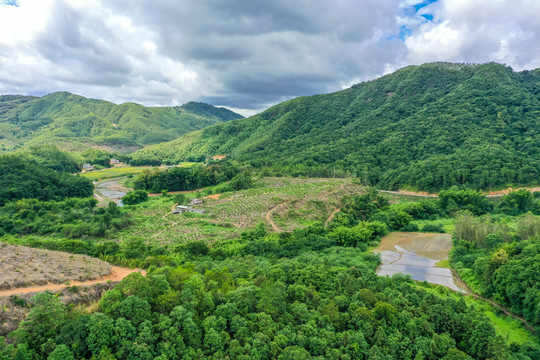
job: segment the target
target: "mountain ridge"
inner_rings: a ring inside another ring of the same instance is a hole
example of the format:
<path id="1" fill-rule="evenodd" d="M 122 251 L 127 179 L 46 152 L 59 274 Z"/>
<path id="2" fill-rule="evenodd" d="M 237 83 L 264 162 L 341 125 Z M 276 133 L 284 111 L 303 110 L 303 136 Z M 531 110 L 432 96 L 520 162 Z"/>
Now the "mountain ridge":
<path id="1" fill-rule="evenodd" d="M 62 91 L 39 97 L 19 95 L 0 95 L 0 142 L 9 142 L 14 147 L 54 143 L 67 150 L 76 151 L 81 147 L 115 146 L 140 147 L 149 144 L 171 140 L 191 131 L 226 121 L 243 117 L 230 110 L 196 102 L 190 102 L 180 106 L 158 107 L 147 107 L 134 103 L 116 104 L 103 100 L 89 98 Z"/>
<path id="2" fill-rule="evenodd" d="M 375 80 L 357 84 L 348 89 L 328 94 L 297 98 L 278 104 L 255 116 L 205 128 L 161 145 L 150 146 L 133 154 L 135 158 L 155 157 L 173 162 L 197 155 L 231 154 L 231 158 L 257 166 L 340 169 L 367 178 L 368 183 L 390 189 L 405 187 L 424 190 L 435 190 L 456 185 L 486 188 L 508 184 L 525 184 L 537 181 L 540 174 L 540 70 L 515 72 L 509 67 L 495 63 L 475 64 L 430 63 L 418 66 L 409 66 Z"/>

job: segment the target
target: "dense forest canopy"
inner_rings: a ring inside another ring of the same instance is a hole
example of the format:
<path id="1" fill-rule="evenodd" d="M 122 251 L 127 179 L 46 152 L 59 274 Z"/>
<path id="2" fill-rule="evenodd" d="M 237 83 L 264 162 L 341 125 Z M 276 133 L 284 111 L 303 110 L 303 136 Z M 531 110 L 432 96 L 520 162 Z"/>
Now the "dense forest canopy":
<path id="1" fill-rule="evenodd" d="M 297 98 L 277 105 L 255 116 L 209 127 L 164 144 L 148 147 L 137 152 L 134 158 L 155 158 L 178 161 L 198 155 L 230 154 L 233 159 L 257 166 L 279 166 L 341 169 L 360 177 L 365 177 L 369 184 L 391 189 L 406 187 L 424 190 L 435 190 L 460 185 L 481 189 L 512 184 L 537 183 L 540 173 L 540 70 L 513 72 L 511 68 L 493 63 L 478 65 L 433 63 L 420 66 L 410 66 L 373 81 L 358 84 L 349 89 L 330 94 Z"/>
<path id="2" fill-rule="evenodd" d="M 32 157 L 20 154 L 0 155 L 0 206 L 4 205 L 8 202 L 23 199 L 36 199 L 45 201 L 50 200 L 61 200 L 70 197 L 85 197 L 92 196 L 93 190 L 93 185 L 91 181 L 78 175 L 72 175 L 63 171 L 54 170 L 55 167 L 59 168 L 63 168 L 71 164 L 71 160 L 67 157 L 58 162 L 54 162 L 51 158 L 38 160 Z M 69 161 L 66 163 L 62 160 Z"/>
<path id="3" fill-rule="evenodd" d="M 145 278 L 139 273 L 132 274 L 103 296 L 95 312 L 89 314 L 64 305 L 52 294 L 39 294 L 33 300 L 33 308 L 28 317 L 10 337 L 15 345 L 0 344 L 0 357 L 26 359 L 222 359 L 417 359 L 535 359 L 539 354 L 537 345 L 529 342 L 510 345 L 500 336 L 482 311 L 448 290 L 419 286 L 405 276 L 379 277 L 373 271 L 378 262 L 377 257 L 357 247 L 337 246 L 329 231 L 320 225 L 286 234 L 268 234 L 263 227 L 246 232 L 238 239 L 218 243 L 211 249 L 203 243 L 191 243 L 178 249 L 177 259 L 182 259 L 182 265 L 169 256 L 153 256 L 156 265 L 151 265 Z"/>
<path id="4" fill-rule="evenodd" d="M 0 144 L 8 142 L 20 146 L 25 144 L 34 145 L 54 143 L 64 148 L 79 151 L 90 146 L 135 147 L 172 140 L 183 134 L 211 125 L 234 119 L 242 118 L 242 116 L 224 108 L 219 108 L 203 103 L 191 102 L 181 106 L 169 107 L 146 107 L 133 103 L 126 103 L 118 105 L 105 101 L 87 98 L 65 92 L 57 92 L 39 98 L 35 97 L 10 95 L 0 96 Z M 5 149 L 10 148 L 4 144 Z"/>

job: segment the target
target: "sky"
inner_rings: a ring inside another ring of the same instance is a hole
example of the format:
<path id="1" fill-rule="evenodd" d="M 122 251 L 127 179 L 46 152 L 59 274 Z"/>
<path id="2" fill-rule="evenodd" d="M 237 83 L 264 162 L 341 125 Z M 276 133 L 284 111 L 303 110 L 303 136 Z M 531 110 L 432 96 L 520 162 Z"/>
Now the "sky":
<path id="1" fill-rule="evenodd" d="M 515 71 L 540 67 L 540 0 L 229 0 L 0 0 L 0 94 L 28 94 L 40 96 L 57 91 L 67 91 L 116 103 L 134 102 L 149 106 L 180 105 L 189 101 L 201 101 L 235 110 L 244 115 L 251 115 L 289 98 L 337 91 L 362 81 L 371 80 L 405 66 L 437 61 L 480 63 L 493 61 L 510 65 Z"/>

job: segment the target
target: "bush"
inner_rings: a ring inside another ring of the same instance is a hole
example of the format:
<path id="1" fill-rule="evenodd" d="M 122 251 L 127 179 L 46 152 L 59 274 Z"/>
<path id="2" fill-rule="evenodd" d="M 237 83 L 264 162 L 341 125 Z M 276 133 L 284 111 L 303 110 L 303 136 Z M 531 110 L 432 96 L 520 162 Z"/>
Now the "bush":
<path id="1" fill-rule="evenodd" d="M 410 223 L 402 228 L 403 231 L 408 232 L 415 232 L 419 231 L 419 229 L 418 225 L 414 223 Z"/>
<path id="2" fill-rule="evenodd" d="M 173 199 L 174 203 L 181 205 L 185 203 L 186 197 L 185 195 L 180 193 L 181 194 L 176 194 Z"/>
<path id="3" fill-rule="evenodd" d="M 424 232 L 428 232 L 445 233 L 445 231 L 442 224 L 426 224 L 422 227 L 421 231 Z"/>
<path id="4" fill-rule="evenodd" d="M 203 256 L 208 254 L 210 250 L 206 243 L 202 241 L 195 241 L 186 244 L 183 249 L 188 253 L 195 256 L 202 255 L 204 255 Z"/>
<path id="5" fill-rule="evenodd" d="M 134 205 L 145 201 L 148 200 L 148 194 L 146 191 L 142 190 L 135 190 L 128 193 L 122 198 L 122 202 L 127 205 Z"/>

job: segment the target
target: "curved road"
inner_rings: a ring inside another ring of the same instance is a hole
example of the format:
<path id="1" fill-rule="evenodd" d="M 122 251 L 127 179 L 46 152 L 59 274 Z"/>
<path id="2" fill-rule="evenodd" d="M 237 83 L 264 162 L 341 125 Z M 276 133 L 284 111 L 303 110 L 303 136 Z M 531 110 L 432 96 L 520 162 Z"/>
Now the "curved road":
<path id="1" fill-rule="evenodd" d="M 139 272 L 146 276 L 146 271 L 138 269 L 132 269 L 114 266 L 112 266 L 110 274 L 95 280 L 81 281 L 69 281 L 69 286 L 64 283 L 60 284 L 49 283 L 45 285 L 39 285 L 27 287 L 3 290 L 0 290 L 0 296 L 22 295 L 25 294 L 39 292 L 61 290 L 74 286 L 88 286 L 106 282 L 109 281 L 114 282 L 118 282 L 120 281 L 132 273 Z"/>

